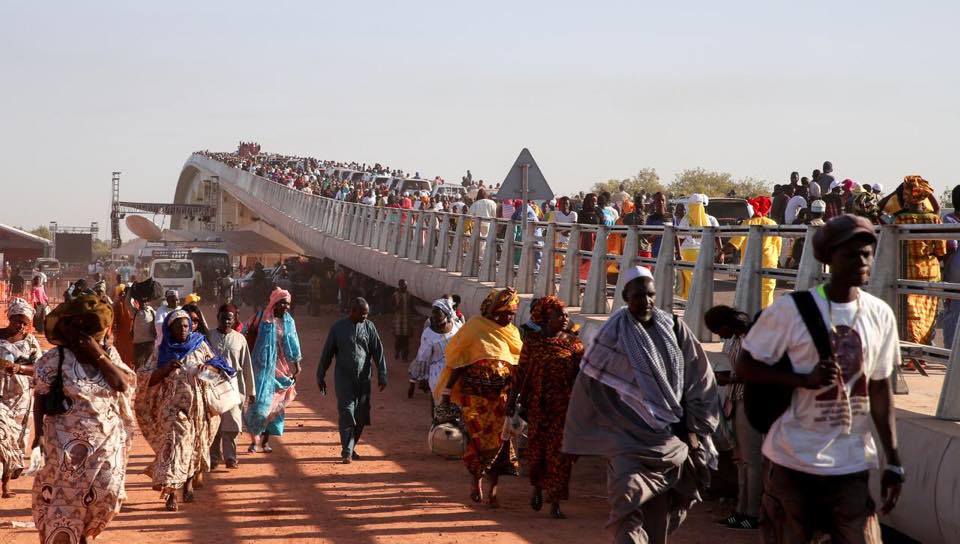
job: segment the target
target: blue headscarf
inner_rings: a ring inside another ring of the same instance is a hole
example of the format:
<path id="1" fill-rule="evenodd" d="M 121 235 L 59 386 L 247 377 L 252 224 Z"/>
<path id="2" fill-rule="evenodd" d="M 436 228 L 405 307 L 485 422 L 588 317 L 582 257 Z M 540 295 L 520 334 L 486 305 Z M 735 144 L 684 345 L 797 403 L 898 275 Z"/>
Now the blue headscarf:
<path id="1" fill-rule="evenodd" d="M 162 326 L 163 338 L 159 347 L 157 367 L 162 368 L 174 361 L 183 359 L 200 347 L 206 340 L 205 336 L 197 332 L 190 332 L 185 342 L 176 342 L 173 338 L 169 328 L 176 319 L 187 319 L 190 328 L 192 329 L 192 322 L 187 311 L 178 308 L 167 315 Z M 237 372 L 221 357 L 217 356 L 203 363 L 216 367 L 231 377 Z"/>

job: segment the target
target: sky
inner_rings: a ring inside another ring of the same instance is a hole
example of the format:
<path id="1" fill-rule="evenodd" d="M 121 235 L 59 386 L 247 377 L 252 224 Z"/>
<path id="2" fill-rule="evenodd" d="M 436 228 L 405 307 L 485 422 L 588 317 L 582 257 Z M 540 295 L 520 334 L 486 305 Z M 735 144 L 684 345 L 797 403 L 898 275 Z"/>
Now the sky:
<path id="1" fill-rule="evenodd" d="M 529 148 L 555 192 L 586 190 L 596 181 L 627 177 L 650 166 L 667 182 L 684 169 L 698 167 L 785 183 L 793 169 L 805 175 L 831 159 L 838 176 L 893 187 L 907 174 L 920 173 L 940 192 L 960 182 L 952 170 L 960 120 L 959 3 L 955 2 L 551 2 L 292 2 L 31 2 L 0 0 L 0 188 L 4 201 L 0 222 L 30 228 L 52 222 L 79 227 L 98 220 L 107 238 L 111 171 L 122 171 L 121 200 L 170 202 L 181 167 L 194 149 L 234 150 L 239 140 L 260 142 L 265 151 L 374 163 L 458 181 L 466 170 L 491 183 L 501 182 L 522 147 Z"/>

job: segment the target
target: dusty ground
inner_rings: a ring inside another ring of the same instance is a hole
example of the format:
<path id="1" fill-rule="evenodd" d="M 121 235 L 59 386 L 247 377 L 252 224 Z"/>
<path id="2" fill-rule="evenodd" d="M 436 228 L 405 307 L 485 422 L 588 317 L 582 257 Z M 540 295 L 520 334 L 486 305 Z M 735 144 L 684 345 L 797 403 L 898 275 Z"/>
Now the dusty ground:
<path id="1" fill-rule="evenodd" d="M 468 476 L 461 463 L 430 456 L 426 444 L 430 400 L 419 391 L 413 400 L 406 399 L 406 364 L 390 361 L 390 385 L 383 394 L 374 394 L 374 425 L 365 431 L 358 452 L 366 458 L 350 465 L 340 465 L 334 398 L 320 396 L 313 378 L 325 334 L 336 317 L 333 313 L 313 319 L 301 312 L 297 317 L 305 361 L 298 399 L 287 413 L 288 430 L 283 438 L 273 441 L 274 453 L 241 454 L 239 471 L 220 469 L 209 475 L 207 487 L 197 492 L 197 501 L 169 514 L 141 472 L 153 454 L 143 440 L 137 437 L 132 451 L 127 486 L 129 501 L 97 542 L 112 543 L 147 542 L 301 542 L 343 544 L 401 543 L 562 543 L 609 542 L 603 527 L 606 517 L 604 466 L 599 459 L 583 459 L 575 466 L 570 500 L 564 507 L 568 520 L 551 520 L 545 510 L 536 514 L 528 507 L 530 487 L 526 478 L 510 478 L 501 480 L 501 509 L 495 511 L 468 501 Z M 698 505 L 671 541 L 677 543 L 754 542 L 757 533 L 724 530 L 712 522 L 719 517 L 714 504 Z M 13 482 L 17 497 L 0 501 L 0 521 L 31 521 L 30 498 L 31 477 Z M 0 528 L 0 543 L 32 543 L 38 541 L 34 530 Z M 386 345 L 392 347 L 389 318 L 375 318 Z"/>

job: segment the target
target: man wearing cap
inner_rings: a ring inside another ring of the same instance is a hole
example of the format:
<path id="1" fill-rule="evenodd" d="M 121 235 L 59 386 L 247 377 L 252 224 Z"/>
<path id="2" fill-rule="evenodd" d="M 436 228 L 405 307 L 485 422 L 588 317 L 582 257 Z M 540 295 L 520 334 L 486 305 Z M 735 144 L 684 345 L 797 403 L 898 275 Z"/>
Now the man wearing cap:
<path id="1" fill-rule="evenodd" d="M 795 387 L 790 406 L 771 426 L 761 449 L 770 464 L 765 476 L 761 527 L 765 543 L 788 544 L 808 542 L 816 529 L 829 534 L 833 542 L 854 543 L 881 543 L 878 519 L 868 489 L 868 471 L 878 466 L 877 448 L 870 428 L 874 424 L 886 464 L 881 480 L 882 514 L 895 507 L 905 475 L 898 454 L 891 377 L 900 360 L 898 330 L 893 311 L 880 299 L 860 289 L 868 280 L 873 262 L 876 237 L 873 226 L 866 218 L 845 214 L 831 220 L 814 236 L 813 247 L 817 260 L 831 267 L 830 281 L 811 290 L 816 306 L 829 332 L 832 348 L 831 360 L 820 360 L 814 341 L 792 297 L 782 297 L 763 312 L 743 340 L 737 372 L 743 382 Z M 787 353 L 793 369 L 785 373 L 772 367 Z"/>
<path id="2" fill-rule="evenodd" d="M 163 337 L 162 327 L 167 315 L 171 312 L 180 308 L 181 304 L 178 291 L 174 289 L 169 289 L 165 291 L 165 301 L 156 309 L 155 322 L 156 334 L 155 345 L 158 346 Z"/>
<path id="3" fill-rule="evenodd" d="M 678 526 L 688 508 L 699 499 L 698 493 L 705 485 L 706 468 L 716 452 L 710 437 L 719 421 L 719 401 L 714 375 L 703 349 L 685 324 L 669 313 L 656 308 L 653 276 L 647 268 L 634 267 L 625 271 L 625 285 L 621 294 L 626 306 L 613 314 L 591 341 L 585 353 L 567 411 L 562 452 L 578 455 L 599 455 L 607 458 L 608 499 L 612 510 L 607 526 L 613 531 L 615 544 L 666 543 L 668 531 Z"/>

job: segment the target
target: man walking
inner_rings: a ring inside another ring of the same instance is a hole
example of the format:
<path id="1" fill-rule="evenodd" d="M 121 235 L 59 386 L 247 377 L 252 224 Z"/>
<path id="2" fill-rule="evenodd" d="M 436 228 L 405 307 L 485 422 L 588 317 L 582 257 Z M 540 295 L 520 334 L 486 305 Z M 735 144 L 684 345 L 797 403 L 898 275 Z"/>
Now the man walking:
<path id="1" fill-rule="evenodd" d="M 216 355 L 221 356 L 236 372 L 230 380 L 243 397 L 247 404 L 253 404 L 256 396 L 256 386 L 250 350 L 245 337 L 234 329 L 237 322 L 237 307 L 230 302 L 220 306 L 218 313 L 218 327 L 209 333 L 209 342 Z M 215 469 L 223 461 L 229 470 L 238 468 L 237 447 L 237 438 L 242 430 L 242 406 L 239 405 L 221 415 L 220 423 L 210 449 L 211 469 Z"/>
<path id="2" fill-rule="evenodd" d="M 626 282 L 622 294 L 626 306 L 611 316 L 591 342 L 584 355 L 567 411 L 562 452 L 578 455 L 599 455 L 607 458 L 607 493 L 611 510 L 608 526 L 614 531 L 614 544 L 662 544 L 666 542 L 668 532 L 678 526 L 707 483 L 709 459 L 715 452 L 709 439 L 719 423 L 719 401 L 714 375 L 703 349 L 685 324 L 655 306 L 656 295 L 652 273 L 645 267 L 636 267 L 625 271 Z"/>
<path id="3" fill-rule="evenodd" d="M 336 322 L 331 329 L 326 340 L 317 373 L 317 382 L 322 394 L 326 395 L 325 373 L 336 356 L 337 362 L 334 378 L 338 409 L 338 423 L 342 447 L 341 455 L 344 465 L 361 458 L 354 450 L 365 426 L 371 423 L 370 412 L 372 365 L 376 363 L 379 388 L 383 392 L 387 383 L 387 370 L 381 341 L 374 323 L 368 320 L 369 304 L 362 298 L 356 298 L 351 303 L 349 316 Z"/>
<path id="4" fill-rule="evenodd" d="M 770 464 L 765 474 L 761 527 L 766 544 L 796 544 L 808 542 L 816 529 L 826 532 L 834 543 L 881 543 L 880 526 L 868 488 L 869 470 L 879 465 L 871 429 L 873 423 L 887 463 L 881 478 L 882 514 L 895 507 L 905 474 L 898 455 L 891 377 L 900 360 L 897 325 L 892 310 L 880 299 L 860 289 L 869 278 L 876 240 L 873 226 L 867 219 L 847 214 L 834 218 L 818 231 L 812 243 L 816 259 L 831 267 L 830 281 L 811 290 L 811 297 L 827 329 L 821 342 L 810 331 L 794 297 L 782 297 L 764 311 L 744 338 L 736 371 L 743 382 L 795 387 L 789 407 L 771 426 L 761 449 Z M 793 371 L 787 373 L 772 367 L 787 353 Z M 822 351 L 831 351 L 829 360 L 822 359 L 816 341 Z"/>

